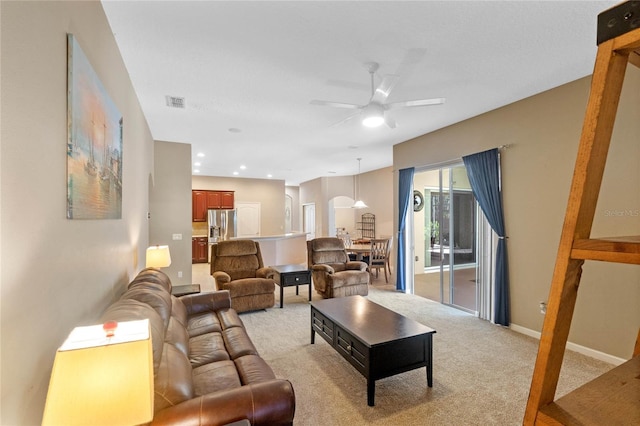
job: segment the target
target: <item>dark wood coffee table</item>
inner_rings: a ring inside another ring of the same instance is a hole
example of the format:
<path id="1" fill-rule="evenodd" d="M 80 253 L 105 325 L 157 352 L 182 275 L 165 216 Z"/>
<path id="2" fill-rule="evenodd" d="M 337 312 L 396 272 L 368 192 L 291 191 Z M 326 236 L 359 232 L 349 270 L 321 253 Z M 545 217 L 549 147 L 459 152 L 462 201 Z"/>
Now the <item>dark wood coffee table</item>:
<path id="1" fill-rule="evenodd" d="M 278 271 L 278 276 L 275 282 L 280 286 L 280 308 L 283 308 L 283 293 L 284 287 L 292 286 L 296 286 L 296 295 L 299 295 L 299 285 L 309 285 L 309 301 L 312 301 L 312 290 L 311 271 L 306 266 L 300 265 L 278 265 L 270 267 Z"/>
<path id="2" fill-rule="evenodd" d="M 323 337 L 332 347 L 356 368 L 367 380 L 367 397 L 369 406 L 374 406 L 375 390 L 375 381 L 387 377 L 418 368 L 426 367 L 428 387 L 432 387 L 432 338 L 435 330 L 368 300 L 360 295 L 340 298 L 328 299 L 311 302 L 311 343 L 314 344 L 316 332 Z"/>

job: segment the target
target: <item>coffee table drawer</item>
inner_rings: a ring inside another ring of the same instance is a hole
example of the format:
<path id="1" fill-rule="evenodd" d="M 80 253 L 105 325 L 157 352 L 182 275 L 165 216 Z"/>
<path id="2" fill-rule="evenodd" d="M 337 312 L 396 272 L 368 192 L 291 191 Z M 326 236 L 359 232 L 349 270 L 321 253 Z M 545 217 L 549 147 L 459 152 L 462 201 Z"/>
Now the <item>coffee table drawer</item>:
<path id="1" fill-rule="evenodd" d="M 314 309 L 312 309 L 311 314 L 312 326 L 315 332 L 319 333 L 327 342 L 333 345 L 334 333 L 334 326 L 333 322 L 329 320 L 323 315 L 318 312 Z"/>
<path id="2" fill-rule="evenodd" d="M 369 351 L 367 347 L 347 332 L 339 327 L 336 327 L 336 350 L 346 359 L 359 371 L 366 376 L 366 373 L 368 361 L 368 355 Z"/>
<path id="3" fill-rule="evenodd" d="M 301 272 L 296 272 L 284 274 L 281 277 L 281 281 L 282 285 L 286 286 L 303 285 L 310 283 L 310 271 L 299 271 Z"/>

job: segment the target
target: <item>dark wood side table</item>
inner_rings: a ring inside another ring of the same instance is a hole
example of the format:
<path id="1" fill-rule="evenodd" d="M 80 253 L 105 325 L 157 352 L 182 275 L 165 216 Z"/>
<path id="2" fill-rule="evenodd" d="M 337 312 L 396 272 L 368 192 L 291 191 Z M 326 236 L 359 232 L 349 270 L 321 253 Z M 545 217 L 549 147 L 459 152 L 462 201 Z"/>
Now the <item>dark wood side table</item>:
<path id="1" fill-rule="evenodd" d="M 283 308 L 283 293 L 284 287 L 295 286 L 296 288 L 296 295 L 300 294 L 299 293 L 298 285 L 309 285 L 309 302 L 312 298 L 311 271 L 302 265 L 278 265 L 270 267 L 278 272 L 275 282 L 280 286 L 280 308 Z"/>
<path id="2" fill-rule="evenodd" d="M 171 294 L 177 297 L 192 294 L 200 293 L 200 285 L 198 284 L 190 284 L 192 285 L 173 286 L 172 289 Z"/>

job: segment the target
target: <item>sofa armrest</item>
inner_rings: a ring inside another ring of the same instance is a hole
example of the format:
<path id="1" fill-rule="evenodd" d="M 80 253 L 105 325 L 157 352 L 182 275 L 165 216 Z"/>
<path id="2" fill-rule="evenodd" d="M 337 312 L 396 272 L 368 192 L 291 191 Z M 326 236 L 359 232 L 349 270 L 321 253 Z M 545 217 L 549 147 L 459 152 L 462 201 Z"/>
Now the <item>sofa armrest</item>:
<path id="1" fill-rule="evenodd" d="M 280 425 L 286 424 L 292 425 L 295 411 L 295 393 L 289 380 L 275 379 L 264 382 L 247 385 L 232 389 L 213 393 L 197 397 L 160 411 L 155 414 L 151 424 L 156 425 L 189 424 L 200 425 L 223 425 L 247 418 L 251 424 Z"/>
<path id="2" fill-rule="evenodd" d="M 317 271 L 324 272 L 329 274 L 333 274 L 335 272 L 334 268 L 329 265 L 325 264 L 316 264 L 311 267 L 312 271 Z"/>
<path id="3" fill-rule="evenodd" d="M 205 312 L 217 311 L 218 310 L 230 308 L 231 304 L 230 292 L 227 290 L 220 290 L 218 291 L 208 292 L 186 295 L 179 298 L 183 303 L 189 315 Z"/>
<path id="4" fill-rule="evenodd" d="M 265 278 L 275 280 L 277 272 L 275 269 L 268 267 L 264 267 L 259 269 L 256 271 L 256 277 L 259 278 Z"/>
<path id="5" fill-rule="evenodd" d="M 349 270 L 355 270 L 366 271 L 368 266 L 367 263 L 360 261 L 348 261 L 345 265 L 346 269 Z"/>

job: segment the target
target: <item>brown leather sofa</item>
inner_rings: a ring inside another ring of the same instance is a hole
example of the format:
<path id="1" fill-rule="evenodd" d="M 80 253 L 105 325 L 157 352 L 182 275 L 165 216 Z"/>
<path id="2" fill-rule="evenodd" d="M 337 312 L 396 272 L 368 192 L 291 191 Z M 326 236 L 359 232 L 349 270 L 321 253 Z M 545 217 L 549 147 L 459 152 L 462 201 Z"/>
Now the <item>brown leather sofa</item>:
<path id="1" fill-rule="evenodd" d="M 370 278 L 366 263 L 359 261 L 350 261 L 342 240 L 332 237 L 324 237 L 307 241 L 308 267 L 312 272 L 313 283 L 316 290 L 323 298 L 330 298 L 357 295 L 367 296 Z"/>
<path id="2" fill-rule="evenodd" d="M 271 308 L 275 303 L 275 283 L 274 279 L 277 272 L 273 269 L 264 266 L 259 243 L 248 239 L 222 241 L 212 246 L 210 268 L 210 272 L 214 279 L 217 290 L 229 290 L 231 299 L 231 306 L 239 313 L 249 311 Z"/>
<path id="3" fill-rule="evenodd" d="M 139 273 L 119 300 L 107 308 L 101 320 L 129 321 L 149 318 L 151 329 L 154 369 L 154 412 L 153 425 L 177 424 L 184 425 L 222 425 L 245 419 L 253 425 L 284 425 L 293 423 L 295 404 L 294 389 L 289 381 L 276 378 L 272 370 L 260 356 L 249 337 L 236 311 L 232 307 L 228 290 L 188 295 L 178 298 L 171 295 L 171 283 L 166 274 L 156 269 L 146 269 Z"/>

